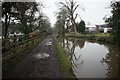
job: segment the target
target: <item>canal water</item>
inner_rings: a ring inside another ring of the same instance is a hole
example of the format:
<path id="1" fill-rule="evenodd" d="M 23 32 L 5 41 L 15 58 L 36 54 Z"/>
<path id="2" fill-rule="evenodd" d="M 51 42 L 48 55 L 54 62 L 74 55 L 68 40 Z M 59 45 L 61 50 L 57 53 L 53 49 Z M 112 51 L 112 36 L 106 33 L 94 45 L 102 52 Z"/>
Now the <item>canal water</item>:
<path id="1" fill-rule="evenodd" d="M 73 71 L 77 78 L 117 78 L 118 76 L 118 55 L 119 49 L 118 47 L 114 45 L 108 44 L 97 43 L 93 41 L 88 41 L 80 39 L 72 38 L 60 38 L 59 40 L 62 46 L 65 50 L 65 52 L 68 56 L 69 59 L 72 66 Z"/>

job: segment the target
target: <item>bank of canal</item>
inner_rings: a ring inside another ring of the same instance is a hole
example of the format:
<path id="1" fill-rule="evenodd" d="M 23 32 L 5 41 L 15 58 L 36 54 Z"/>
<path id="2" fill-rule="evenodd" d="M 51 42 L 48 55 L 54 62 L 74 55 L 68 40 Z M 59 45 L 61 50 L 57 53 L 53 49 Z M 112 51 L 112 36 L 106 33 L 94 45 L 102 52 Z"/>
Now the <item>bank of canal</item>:
<path id="1" fill-rule="evenodd" d="M 118 57 L 119 50 L 118 46 L 110 44 L 103 44 L 97 43 L 93 41 L 89 41 L 83 40 L 76 38 L 69 38 L 65 37 L 67 38 L 60 38 L 59 41 L 60 41 L 63 48 L 65 49 L 66 53 L 67 54 L 72 65 L 72 69 L 77 78 L 117 78 L 118 76 L 118 59 L 119 55 Z"/>

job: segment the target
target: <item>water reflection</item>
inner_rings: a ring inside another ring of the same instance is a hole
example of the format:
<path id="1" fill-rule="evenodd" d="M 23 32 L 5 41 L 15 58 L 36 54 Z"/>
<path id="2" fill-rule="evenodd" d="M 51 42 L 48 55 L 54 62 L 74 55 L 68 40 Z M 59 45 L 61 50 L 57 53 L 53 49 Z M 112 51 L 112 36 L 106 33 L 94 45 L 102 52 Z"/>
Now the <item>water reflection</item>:
<path id="1" fill-rule="evenodd" d="M 80 48 L 83 48 L 85 44 L 85 41 L 83 40 L 77 40 L 77 42 Z"/>
<path id="2" fill-rule="evenodd" d="M 118 47 L 117 47 L 114 45 L 107 44 L 105 45 L 101 43 L 102 44 L 96 43 L 93 41 L 91 42 L 83 40 L 72 38 L 63 37 L 59 39 L 61 40 L 60 41 L 62 46 L 65 50 L 65 51 L 68 56 L 68 58 L 69 58 L 74 72 L 76 76 L 76 77 L 81 78 L 111 78 L 111 77 L 113 78 L 118 77 Z"/>

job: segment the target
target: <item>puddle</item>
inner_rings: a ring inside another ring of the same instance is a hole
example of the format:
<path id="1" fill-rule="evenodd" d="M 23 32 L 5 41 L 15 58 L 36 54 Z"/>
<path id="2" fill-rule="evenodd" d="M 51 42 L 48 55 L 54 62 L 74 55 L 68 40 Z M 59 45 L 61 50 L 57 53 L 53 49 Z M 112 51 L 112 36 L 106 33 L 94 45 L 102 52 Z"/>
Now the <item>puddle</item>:
<path id="1" fill-rule="evenodd" d="M 46 44 L 44 45 L 51 46 L 52 44 L 52 42 L 46 42 Z"/>
<path id="2" fill-rule="evenodd" d="M 49 54 L 45 53 L 37 53 L 39 54 L 35 55 L 35 58 L 41 59 L 49 57 Z"/>
<path id="3" fill-rule="evenodd" d="M 50 46 L 52 45 L 52 39 L 48 39 L 45 41 L 45 45 Z"/>

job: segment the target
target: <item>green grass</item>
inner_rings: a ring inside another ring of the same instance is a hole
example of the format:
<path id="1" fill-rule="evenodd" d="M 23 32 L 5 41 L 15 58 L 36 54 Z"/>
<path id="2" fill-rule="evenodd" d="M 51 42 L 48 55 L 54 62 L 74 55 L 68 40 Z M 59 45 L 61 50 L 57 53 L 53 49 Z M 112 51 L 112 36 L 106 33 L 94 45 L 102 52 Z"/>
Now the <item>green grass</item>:
<path id="1" fill-rule="evenodd" d="M 96 34 L 91 34 L 83 35 L 85 34 L 82 35 L 84 40 L 84 38 L 90 40 L 95 40 L 96 41 L 108 43 L 115 44 L 114 40 L 113 42 L 113 37 L 108 33 L 100 33 Z"/>
<path id="2" fill-rule="evenodd" d="M 76 34 L 70 33 L 66 35 L 69 37 L 79 38 L 83 39 L 90 40 L 95 40 L 96 41 L 108 43 L 115 44 L 115 42 L 113 40 L 113 36 L 111 34 L 107 33 L 100 33 L 86 34 Z"/>
<path id="3" fill-rule="evenodd" d="M 72 37 L 76 37 L 80 38 L 78 37 L 90 36 L 103 37 L 110 37 L 110 34 L 108 33 L 98 33 L 90 34 L 92 33 L 88 34 L 84 34 L 74 33 L 65 34 L 68 35 L 66 36 Z"/>
<path id="4" fill-rule="evenodd" d="M 110 34 L 108 33 L 104 34 L 106 33 L 98 33 L 94 34 L 87 34 L 86 36 L 91 36 L 102 37 L 110 37 Z M 86 34 L 82 34 L 82 36 L 85 36 L 85 35 Z"/>
<path id="5" fill-rule="evenodd" d="M 66 78 L 75 78 L 75 77 L 72 71 L 71 65 L 69 61 L 68 56 L 64 53 L 64 49 L 62 48 L 58 42 L 56 44 L 57 55 L 60 63 L 60 68 L 59 66 L 61 74 L 63 74 L 63 77 Z"/>
<path id="6" fill-rule="evenodd" d="M 38 46 L 38 44 L 45 38 L 37 38 L 39 39 L 38 42 L 37 42 L 33 44 L 30 45 L 32 46 L 30 46 L 26 49 L 17 54 L 17 55 L 9 60 L 2 64 L 3 68 L 2 66 L 3 74 L 3 75 L 11 70 L 12 70 L 12 69 L 16 64 L 17 63 L 22 59 L 28 54 L 36 47 Z"/>

